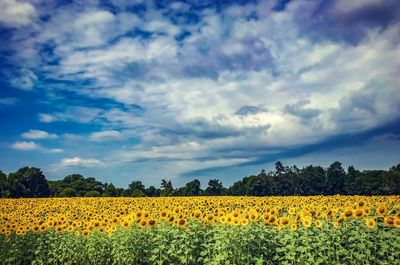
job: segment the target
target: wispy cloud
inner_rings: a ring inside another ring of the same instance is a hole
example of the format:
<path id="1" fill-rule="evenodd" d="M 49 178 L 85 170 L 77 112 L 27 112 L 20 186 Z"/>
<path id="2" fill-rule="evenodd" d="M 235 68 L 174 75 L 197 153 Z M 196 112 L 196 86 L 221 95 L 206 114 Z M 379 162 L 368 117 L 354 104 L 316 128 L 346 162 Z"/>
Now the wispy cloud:
<path id="1" fill-rule="evenodd" d="M 32 130 L 32 129 L 27 132 L 26 132 L 21 135 L 23 138 L 32 139 L 54 139 L 58 138 L 58 135 L 49 133 L 45 131 L 39 130 Z"/>
<path id="2" fill-rule="evenodd" d="M 19 101 L 17 100 L 19 99 L 10 97 L 6 97 L 4 98 L 0 98 L 0 105 L 13 105 L 17 103 Z"/>
<path id="3" fill-rule="evenodd" d="M 90 135 L 90 139 L 96 141 L 101 141 L 114 140 L 118 140 L 123 139 L 123 135 L 118 131 L 114 130 L 107 130 L 109 131 L 105 131 L 95 132 Z"/>
<path id="4" fill-rule="evenodd" d="M 22 141 L 20 142 L 16 142 L 10 146 L 12 147 L 10 148 L 16 149 L 14 150 L 29 151 L 36 150 L 40 149 L 40 146 L 34 142 L 32 141 L 26 142 L 28 141 Z"/>
<path id="5" fill-rule="evenodd" d="M 102 164 L 100 160 L 94 159 L 93 158 L 85 159 L 78 157 L 75 157 L 71 158 L 63 158 L 60 163 L 62 166 L 66 166 L 68 167 L 73 166 L 77 166 L 90 167 L 97 166 Z"/>
<path id="6" fill-rule="evenodd" d="M 300 153 L 299 149 L 312 152 L 310 147 L 349 134 L 359 134 L 388 124 L 399 118 L 400 95 L 397 90 L 400 65 L 399 6 L 396 0 L 336 1 L 257 1 L 244 3 L 232 1 L 217 5 L 211 1 L 163 3 L 156 4 L 152 1 L 111 1 L 106 7 L 96 1 L 58 5 L 52 2 L 35 2 L 26 3 L 7 0 L 3 12 L 8 13 L 0 21 L 8 30 L 13 24 L 12 37 L 0 45 L 2 60 L 10 66 L 6 73 L 7 84 L 17 89 L 10 89 L 11 96 L 0 99 L 0 104 L 10 104 L 21 94 L 35 97 L 28 116 L 34 117 L 33 126 L 23 128 L 43 128 L 47 131 L 31 131 L 22 134 L 25 139 L 55 139 L 60 148 L 65 152 L 64 166 L 97 164 L 81 157 L 102 157 L 101 161 L 113 161 L 113 166 L 129 172 L 148 163 L 157 163 L 160 174 L 181 175 L 193 168 L 206 171 L 210 167 L 263 163 L 266 157 L 287 156 Z M 11 18 L 11 5 L 25 10 L 20 17 Z M 100 145 L 101 141 L 108 141 L 106 146 Z M 49 152 L 54 149 L 41 147 Z"/>
<path id="7" fill-rule="evenodd" d="M 8 26 L 14 27 L 23 26 L 32 23 L 32 18 L 34 18 L 36 14 L 35 9 L 33 5 L 27 2 L 18 1 L 14 0 L 0 0 L 0 23 L 4 23 Z"/>

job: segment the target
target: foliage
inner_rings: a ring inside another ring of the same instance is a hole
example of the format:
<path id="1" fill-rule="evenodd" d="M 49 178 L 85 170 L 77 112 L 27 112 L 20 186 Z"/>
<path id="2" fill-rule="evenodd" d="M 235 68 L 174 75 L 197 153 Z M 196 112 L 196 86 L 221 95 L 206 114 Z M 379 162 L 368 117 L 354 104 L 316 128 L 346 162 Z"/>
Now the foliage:
<path id="1" fill-rule="evenodd" d="M 268 264 L 397 264 L 400 259 L 400 196 L 369 196 L 259 197 L 213 197 L 118 198 L 102 198 L 0 199 L 0 264 Z"/>
<path id="2" fill-rule="evenodd" d="M 7 175 L 0 170 L 0 198 L 8 197 L 9 195 L 7 189 Z"/>
<path id="3" fill-rule="evenodd" d="M 27 197 L 48 197 L 50 193 L 48 184 L 42 172 L 39 168 L 29 167 L 23 167 L 16 172 L 10 174 L 7 178 L 7 186 L 10 196 L 14 198 Z"/>
<path id="4" fill-rule="evenodd" d="M 160 189 L 153 186 L 147 187 L 140 181 L 132 181 L 127 189 L 117 188 L 111 183 L 103 183 L 91 177 L 87 178 L 79 174 L 68 175 L 64 179 L 55 181 L 46 180 L 40 169 L 24 167 L 13 173 L 6 175 L 0 171 L 0 198 L 35 197 L 81 197 L 86 196 L 121 197 L 146 197 L 173 196 L 219 196 L 223 195 L 234 196 L 253 196 L 322 195 L 344 194 L 351 195 L 400 195 L 400 164 L 387 170 L 372 170 L 360 171 L 351 166 L 345 171 L 340 162 L 336 161 L 327 168 L 310 165 L 300 169 L 296 166 L 288 167 L 278 161 L 275 165 L 275 171 L 269 172 L 263 170 L 257 175 L 248 176 L 232 184 L 229 188 L 225 188 L 218 179 L 210 179 L 207 187 L 203 190 L 198 179 L 191 180 L 183 186 L 174 189 L 171 181 L 162 179 Z"/>
<path id="5" fill-rule="evenodd" d="M 56 232 L 52 229 L 40 234 L 30 232 L 23 236 L 13 235 L 8 238 L 0 236 L 0 264 L 140 264 L 397 264 L 400 259 L 400 229 L 395 230 L 386 228 L 376 229 L 369 229 L 354 223 L 336 229 L 332 227 L 315 228 L 307 229 L 303 228 L 293 231 L 287 228 L 279 230 L 259 224 L 234 227 L 222 224 L 213 226 L 205 226 L 193 221 L 184 229 L 167 224 L 162 224 L 152 228 L 142 229 L 137 226 L 133 226 L 127 229 L 119 228 L 112 236 L 104 232 L 95 232 L 87 236 L 75 235 L 68 232 Z"/>

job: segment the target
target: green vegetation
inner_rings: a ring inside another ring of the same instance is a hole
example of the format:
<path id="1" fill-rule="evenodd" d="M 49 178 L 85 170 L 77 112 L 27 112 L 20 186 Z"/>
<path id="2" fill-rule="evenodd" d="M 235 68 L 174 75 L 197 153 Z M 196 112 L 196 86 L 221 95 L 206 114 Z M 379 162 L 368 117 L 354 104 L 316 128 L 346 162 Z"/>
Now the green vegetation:
<path id="1" fill-rule="evenodd" d="M 306 229 L 301 227 L 297 230 L 268 228 L 261 224 L 234 227 L 226 225 L 205 226 L 195 222 L 191 223 L 184 229 L 171 225 L 164 224 L 152 228 L 142 229 L 136 226 L 125 229 L 119 229 L 111 236 L 103 232 L 95 232 L 87 236 L 78 236 L 68 232 L 57 232 L 51 230 L 38 234 L 31 232 L 23 236 L 12 235 L 8 240 L 0 237 L 0 264 L 158 264 L 314 264 L 399 264 L 400 256 L 400 229 L 380 228 L 368 229 L 355 221 L 347 226 L 342 226 L 336 229 L 331 226 Z"/>
<path id="2" fill-rule="evenodd" d="M 247 196 L 314 195 L 330 195 L 337 194 L 360 195 L 393 195 L 400 194 L 400 164 L 387 170 L 372 170 L 360 171 L 351 166 L 345 171 L 340 162 L 334 162 L 327 168 L 310 165 L 300 169 L 295 166 L 290 167 L 284 166 L 278 160 L 275 171 L 267 172 L 263 170 L 257 175 L 252 175 L 234 183 L 231 187 L 225 188 L 218 179 L 210 179 L 207 187 L 203 190 L 198 179 L 188 182 L 185 186 L 174 189 L 170 180 L 163 179 L 159 188 L 152 186 L 146 188 L 141 181 L 132 181 L 126 189 L 116 187 L 111 183 L 103 183 L 91 177 L 87 178 L 78 174 L 68 175 L 61 180 L 53 181 L 47 180 L 40 169 L 32 167 L 25 167 L 7 175 L 0 171 L 0 197 L 18 198 L 23 197 L 82 197 L 86 196 L 95 197 L 99 196 L 112 197 L 131 197 L 184 196 L 197 196 L 202 195 L 215 196 L 224 195 Z"/>

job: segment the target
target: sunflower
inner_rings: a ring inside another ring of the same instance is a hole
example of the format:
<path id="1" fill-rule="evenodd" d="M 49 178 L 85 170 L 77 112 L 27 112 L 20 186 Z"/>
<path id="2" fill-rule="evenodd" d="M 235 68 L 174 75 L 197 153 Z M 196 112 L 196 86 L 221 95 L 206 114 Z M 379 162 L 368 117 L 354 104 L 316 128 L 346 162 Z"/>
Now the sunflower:
<path id="1" fill-rule="evenodd" d="M 384 224 L 387 226 L 392 227 L 394 225 L 395 221 L 394 217 L 392 216 L 388 216 L 384 218 Z"/>
<path id="2" fill-rule="evenodd" d="M 317 228 L 321 228 L 323 224 L 321 220 L 316 220 L 315 225 Z"/>
<path id="3" fill-rule="evenodd" d="M 296 212 L 296 208 L 292 207 L 290 208 L 289 208 L 288 212 L 290 215 L 294 215 Z"/>
<path id="4" fill-rule="evenodd" d="M 201 216 L 202 212 L 199 210 L 194 210 L 191 215 L 193 217 L 191 218 L 199 219 Z M 223 214 L 222 211 L 221 213 Z"/>
<path id="5" fill-rule="evenodd" d="M 387 205 L 383 205 L 383 204 L 379 206 L 376 211 L 379 216 L 383 216 L 386 215 L 386 214 L 388 210 L 386 206 Z"/>
<path id="6" fill-rule="evenodd" d="M 138 219 L 142 218 L 143 214 L 142 211 L 138 211 L 135 213 L 135 217 Z"/>
<path id="7" fill-rule="evenodd" d="M 364 201 L 359 201 L 358 204 L 359 207 L 364 207 L 366 204 L 366 202 Z"/>
<path id="8" fill-rule="evenodd" d="M 32 227 L 32 231 L 37 232 L 41 231 L 40 230 L 40 226 L 39 225 L 35 225 Z"/>
<path id="9" fill-rule="evenodd" d="M 124 220 L 122 223 L 122 226 L 125 228 L 129 227 L 129 221 L 128 220 Z"/>
<path id="10" fill-rule="evenodd" d="M 345 218 L 349 218 L 353 216 L 353 210 L 352 208 L 348 208 L 343 212 L 343 215 Z"/>
<path id="11" fill-rule="evenodd" d="M 248 225 L 249 224 L 249 220 L 245 218 L 242 218 L 241 220 L 241 224 L 244 225 Z"/>
<path id="12" fill-rule="evenodd" d="M 151 226 L 151 227 L 156 225 L 156 221 L 154 219 L 150 219 L 148 222 L 149 226 Z"/>
<path id="13" fill-rule="evenodd" d="M 364 216 L 364 210 L 359 208 L 360 209 L 356 209 L 354 212 L 354 216 L 358 218 L 360 218 Z"/>
<path id="14" fill-rule="evenodd" d="M 304 227 L 309 228 L 312 224 L 312 217 L 305 217 L 302 219 L 302 223 Z"/>
<path id="15" fill-rule="evenodd" d="M 278 219 L 274 216 L 270 216 L 269 220 L 269 224 L 275 224 L 275 223 Z"/>
<path id="16" fill-rule="evenodd" d="M 94 228 L 99 228 L 100 226 L 100 221 L 98 220 L 93 220 L 92 224 Z"/>
<path id="17" fill-rule="evenodd" d="M 366 218 L 365 223 L 368 227 L 369 228 L 374 228 L 376 225 L 376 221 L 373 219 L 367 219 Z"/>
<path id="18" fill-rule="evenodd" d="M 298 228 L 297 224 L 294 223 L 290 225 L 290 229 L 293 231 L 296 231 Z"/>
<path id="19" fill-rule="evenodd" d="M 394 225 L 396 228 L 400 228 L 400 218 L 396 217 L 395 216 Z"/>
<path id="20" fill-rule="evenodd" d="M 148 221 L 146 220 L 142 220 L 139 222 L 139 226 L 142 228 L 146 228 L 148 225 Z"/>
<path id="21" fill-rule="evenodd" d="M 177 224 L 179 227 L 183 227 L 186 226 L 187 222 L 186 219 L 179 219 L 177 223 Z"/>
<path id="22" fill-rule="evenodd" d="M 225 224 L 227 222 L 226 218 L 227 220 L 226 216 L 221 216 L 220 218 L 219 216 L 219 221 L 221 224 Z"/>
<path id="23" fill-rule="evenodd" d="M 289 218 L 285 216 L 285 217 L 280 218 L 279 223 L 280 225 L 285 226 L 289 224 L 290 223 L 290 219 Z"/>
<path id="24" fill-rule="evenodd" d="M 268 212 L 266 212 L 263 214 L 263 218 L 264 222 L 268 224 L 271 216 Z"/>
<path id="25" fill-rule="evenodd" d="M 241 223 L 239 218 L 235 217 L 232 219 L 232 224 L 236 226 L 240 225 L 240 223 Z"/>

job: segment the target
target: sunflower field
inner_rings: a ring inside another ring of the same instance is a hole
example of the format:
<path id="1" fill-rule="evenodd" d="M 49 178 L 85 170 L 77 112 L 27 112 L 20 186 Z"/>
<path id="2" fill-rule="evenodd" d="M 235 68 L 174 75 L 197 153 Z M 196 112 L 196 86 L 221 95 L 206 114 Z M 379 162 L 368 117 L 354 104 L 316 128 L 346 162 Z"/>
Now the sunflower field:
<path id="1" fill-rule="evenodd" d="M 287 197 L 172 197 L 150 198 L 62 198 L 40 199 L 0 199 L 0 264 L 391 264 L 400 264 L 400 196 L 342 196 Z"/>

